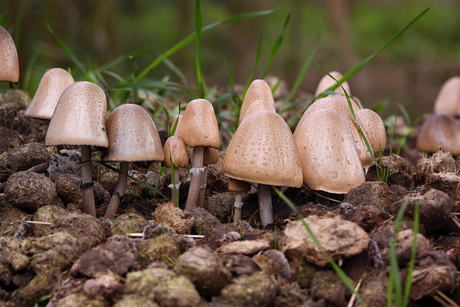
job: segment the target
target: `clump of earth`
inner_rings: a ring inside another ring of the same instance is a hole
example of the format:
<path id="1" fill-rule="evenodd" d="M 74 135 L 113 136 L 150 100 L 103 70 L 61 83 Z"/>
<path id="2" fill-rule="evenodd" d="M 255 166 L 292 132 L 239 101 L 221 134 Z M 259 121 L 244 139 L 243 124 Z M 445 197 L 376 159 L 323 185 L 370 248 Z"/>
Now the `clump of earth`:
<path id="1" fill-rule="evenodd" d="M 402 285 L 410 278 L 409 306 L 440 306 L 460 304 L 459 256 L 460 236 L 460 222 L 457 217 L 460 207 L 460 160 L 447 152 L 440 151 L 432 155 L 421 155 L 413 147 L 418 129 L 410 136 L 405 149 L 400 155 L 385 153 L 367 173 L 367 181 L 346 194 L 333 197 L 330 204 L 316 203 L 315 193 L 306 187 L 286 189 L 284 193 L 296 207 L 291 209 L 277 194 L 272 194 L 275 223 L 265 228 L 261 227 L 256 193 L 244 193 L 241 222 L 232 223 L 235 193 L 229 192 L 221 161 L 210 166 L 204 206 L 187 212 L 169 201 L 171 176 L 167 168 L 160 174 L 158 163 L 134 163 L 129 175 L 159 188 L 157 192 L 131 180 L 116 215 L 111 220 L 103 217 L 118 178 L 117 172 L 98 163 L 99 153 L 95 147 L 93 153 L 94 184 L 97 218 L 83 213 L 83 195 L 80 188 L 80 151 L 72 146 L 46 147 L 44 143 L 48 121 L 24 117 L 24 111 L 30 100 L 23 92 L 12 90 L 0 95 L 0 306 L 306 306 L 386 306 L 391 264 L 397 263 L 399 269 L 397 273 Z M 181 169 L 179 203 L 184 205 L 188 188 L 188 173 Z M 335 266 L 342 270 L 356 290 L 356 294 L 340 279 Z M 387 182 L 377 180 L 377 173 L 388 169 Z"/>

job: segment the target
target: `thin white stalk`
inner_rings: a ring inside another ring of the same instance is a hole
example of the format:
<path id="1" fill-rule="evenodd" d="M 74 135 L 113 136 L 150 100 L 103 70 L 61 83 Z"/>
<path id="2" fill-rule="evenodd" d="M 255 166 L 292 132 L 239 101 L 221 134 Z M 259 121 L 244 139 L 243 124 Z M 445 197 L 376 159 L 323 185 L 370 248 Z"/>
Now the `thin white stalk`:
<path id="1" fill-rule="evenodd" d="M 271 185 L 259 184 L 258 187 L 258 191 L 259 207 L 261 222 L 263 227 L 267 226 L 268 224 L 272 224 L 274 223 L 274 219 L 272 203 L 271 194 Z"/>
<path id="2" fill-rule="evenodd" d="M 192 167 L 190 171 L 190 184 L 186 203 L 185 208 L 186 211 L 190 211 L 197 206 L 201 183 L 201 174 L 204 170 L 203 165 L 204 150 L 204 146 L 198 146 L 193 148 L 192 157 Z"/>

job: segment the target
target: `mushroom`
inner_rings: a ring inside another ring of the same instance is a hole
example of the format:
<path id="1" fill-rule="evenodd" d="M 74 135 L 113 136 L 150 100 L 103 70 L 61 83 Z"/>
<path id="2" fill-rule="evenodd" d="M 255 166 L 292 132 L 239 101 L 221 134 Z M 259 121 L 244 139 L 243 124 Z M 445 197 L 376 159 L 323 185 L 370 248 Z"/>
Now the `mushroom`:
<path id="1" fill-rule="evenodd" d="M 10 34 L 7 30 L 0 26 L 0 81 L 5 82 L 18 83 L 19 79 L 19 62 L 16 47 L 12 38 Z"/>
<path id="2" fill-rule="evenodd" d="M 212 104 L 208 101 L 204 99 L 195 99 L 188 104 L 183 115 L 176 128 L 175 134 L 183 140 L 187 146 L 193 147 L 191 168 L 190 173 L 191 177 L 189 190 L 187 199 L 185 209 L 189 211 L 197 206 L 201 183 L 201 175 L 204 170 L 203 164 L 204 148 L 209 147 L 220 148 L 220 136 L 217 121 Z"/>
<path id="3" fill-rule="evenodd" d="M 127 176 L 130 162 L 139 161 L 164 161 L 164 156 L 163 147 L 155 124 L 148 112 L 140 106 L 135 104 L 123 104 L 114 109 L 106 122 L 107 135 L 109 142 L 108 150 L 103 156 L 103 160 L 108 161 L 120 161 L 118 182 L 114 192 L 104 216 L 110 218 L 115 214 L 119 206 L 121 199 L 125 193 L 127 184 Z"/>
<path id="4" fill-rule="evenodd" d="M 176 203 L 178 200 L 178 192 L 180 187 L 179 170 L 175 168 L 186 167 L 187 167 L 189 163 L 188 155 L 184 141 L 180 137 L 176 136 L 170 136 L 166 141 L 164 145 L 164 154 L 165 158 L 163 162 L 164 166 L 169 167 L 173 166 L 175 169 L 174 174 L 171 179 L 171 185 L 169 186 L 171 190 L 171 201 Z"/>
<path id="5" fill-rule="evenodd" d="M 327 94 L 326 92 L 328 98 L 334 98 L 342 101 L 347 102 L 347 99 L 345 95 L 345 90 L 347 94 L 351 99 L 351 102 L 354 110 L 359 110 L 362 106 L 359 100 L 355 100 L 351 97 L 351 93 L 349 85 L 346 81 L 339 86 L 333 91 L 337 94 Z M 333 71 L 328 74 L 330 75 L 325 75 L 320 81 L 318 85 L 315 93 L 315 97 L 316 97 L 326 91 L 332 86 L 336 84 L 343 76 L 340 72 Z M 332 79 L 335 78 L 336 80 Z"/>
<path id="6" fill-rule="evenodd" d="M 84 196 L 84 212 L 96 217 L 93 186 L 91 158 L 91 146 L 108 147 L 108 140 L 105 128 L 105 122 L 107 106 L 107 99 L 103 90 L 96 84 L 86 81 L 78 81 L 67 87 L 62 94 L 57 104 L 49 125 L 45 141 L 46 145 L 81 145 L 81 186 Z"/>
<path id="7" fill-rule="evenodd" d="M 239 180 L 229 177 L 228 180 L 228 189 L 229 191 L 236 192 L 235 194 L 234 207 L 234 223 L 236 223 L 241 220 L 241 209 L 243 205 L 242 193 L 245 192 L 249 191 L 251 189 L 251 185 L 247 182 L 245 181 Z"/>
<path id="8" fill-rule="evenodd" d="M 41 79 L 37 90 L 30 104 L 25 112 L 25 116 L 44 119 L 51 119 L 51 118 L 62 93 L 68 86 L 74 83 L 73 77 L 65 70 L 61 68 L 53 68 L 48 70 L 47 70 Z"/>
<path id="9" fill-rule="evenodd" d="M 441 113 L 448 114 L 454 116 L 460 116 L 460 76 L 455 76 L 450 78 L 444 83 L 439 92 L 435 101 L 434 106 L 434 113 Z"/>
<path id="10" fill-rule="evenodd" d="M 343 194 L 365 182 L 365 175 L 350 128 L 346 121 L 334 110 L 321 108 L 312 112 L 299 123 L 294 132 L 293 136 L 299 152 L 303 173 L 303 183 L 312 190 L 317 191 L 323 191 L 327 193 Z"/>
<path id="11" fill-rule="evenodd" d="M 316 101 L 305 111 L 300 120 L 299 123 L 311 113 L 318 109 L 324 108 L 333 110 L 337 112 L 348 124 L 351 130 L 352 135 L 355 142 L 356 148 L 361 161 L 363 167 L 366 168 L 370 167 L 374 163 L 372 156 L 369 152 L 362 138 L 361 134 L 358 129 L 358 124 L 362 127 L 359 118 L 354 118 L 351 112 L 347 103 L 341 100 L 336 99 L 334 98 L 326 97 L 320 99 Z"/>
<path id="12" fill-rule="evenodd" d="M 363 129 L 373 151 L 382 151 L 385 149 L 387 140 L 386 131 L 384 123 L 379 115 L 375 112 L 369 109 L 361 109 L 356 111 L 356 116 L 359 120 L 362 129 Z"/>
<path id="13" fill-rule="evenodd" d="M 460 126 L 450 114 L 439 113 L 431 116 L 425 121 L 417 138 L 416 144 L 416 148 L 420 151 L 432 153 L 436 152 L 442 149 L 446 151 L 450 151 L 453 155 L 460 155 Z"/>
<path id="14" fill-rule="evenodd" d="M 250 114 L 241 122 L 227 148 L 223 161 L 224 173 L 231 178 L 251 182 L 258 183 L 259 206 L 261 221 L 264 227 L 274 222 L 273 212 L 271 200 L 271 185 L 280 186 L 300 187 L 302 183 L 302 172 L 299 155 L 290 129 L 282 117 L 274 111 L 259 110 Z"/>
<path id="15" fill-rule="evenodd" d="M 243 120 L 250 114 L 258 110 L 267 110 L 276 112 L 274 105 L 265 101 L 266 100 L 257 100 L 253 102 L 252 102 L 248 108 L 246 110 L 245 114 L 242 119 Z"/>
<path id="16" fill-rule="evenodd" d="M 275 104 L 273 96 L 270 87 L 266 81 L 259 79 L 257 79 L 252 81 L 246 93 L 241 106 L 239 118 L 239 122 L 241 123 L 249 106 L 255 101 L 260 100 L 264 100 L 269 104 L 273 106 L 273 110 L 275 110 Z"/>

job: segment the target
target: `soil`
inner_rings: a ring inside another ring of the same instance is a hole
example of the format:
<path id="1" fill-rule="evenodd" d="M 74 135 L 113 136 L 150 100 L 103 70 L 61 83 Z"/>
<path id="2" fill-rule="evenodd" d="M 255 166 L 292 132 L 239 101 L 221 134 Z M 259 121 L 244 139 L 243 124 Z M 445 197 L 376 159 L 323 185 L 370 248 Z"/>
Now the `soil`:
<path id="1" fill-rule="evenodd" d="M 447 152 L 440 151 L 430 156 L 423 155 L 414 149 L 415 139 L 423 117 L 415 127 L 400 155 L 385 153 L 375 164 L 389 171 L 387 182 L 377 181 L 377 169 L 375 165 L 367 171 L 366 182 L 344 195 L 330 195 L 330 201 L 316 202 L 317 195 L 306 187 L 286 189 L 284 193 L 296 207 L 294 212 L 276 193 L 272 195 L 275 223 L 265 228 L 261 227 L 256 194 L 249 192 L 243 195 L 242 221 L 232 224 L 232 214 L 236 194 L 227 190 L 228 178 L 223 174 L 221 153 L 217 164 L 209 166 L 205 206 L 185 212 L 169 201 L 171 176 L 168 169 L 159 175 L 159 163 L 133 163 L 130 175 L 154 186 L 158 184 L 159 192 L 155 192 L 131 180 L 115 217 L 110 220 L 103 217 L 118 177 L 117 172 L 98 163 L 100 152 L 93 147 L 94 187 L 98 218 L 83 213 L 83 195 L 80 188 L 79 149 L 71 146 L 45 147 L 44 142 L 48 121 L 24 117 L 24 110 L 30 100 L 23 92 L 12 90 L 0 96 L 0 266 L 0 306 L 156 306 L 386 306 L 389 278 L 393 273 L 390 263 L 398 263 L 400 280 L 403 287 L 411 270 L 410 306 L 453 306 L 460 303 L 460 278 L 457 272 L 460 265 L 460 222 L 456 215 L 460 208 L 460 160 Z M 359 296 L 354 295 L 338 276 L 331 260 L 341 268 L 358 290 Z M 181 181 L 179 199 L 181 206 L 185 203 L 188 187 L 187 170 L 180 170 Z M 306 222 L 318 241 L 313 240 L 302 221 Z M 405 208 L 401 222 L 397 222 L 396 217 Z M 410 264 L 412 253 L 416 253 L 413 269 Z M 414 217 L 418 213 L 420 224 L 414 224 Z"/>

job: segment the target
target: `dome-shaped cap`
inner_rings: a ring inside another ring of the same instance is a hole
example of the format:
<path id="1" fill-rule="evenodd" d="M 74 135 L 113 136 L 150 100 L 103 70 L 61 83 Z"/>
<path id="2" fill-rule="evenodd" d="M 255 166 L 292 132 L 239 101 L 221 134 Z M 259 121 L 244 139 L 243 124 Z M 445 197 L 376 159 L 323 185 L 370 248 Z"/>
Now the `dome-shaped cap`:
<path id="1" fill-rule="evenodd" d="M 195 99 L 188 104 L 183 115 L 179 120 L 175 133 L 178 136 L 185 142 L 185 144 L 191 147 L 202 146 L 208 146 L 216 148 L 220 148 L 220 136 L 217 121 L 212 104 L 208 101 L 204 99 Z"/>
<path id="2" fill-rule="evenodd" d="M 302 173 L 299 156 L 297 149 L 292 136 L 292 133 L 287 124 L 281 116 L 274 111 L 260 110 L 252 113 L 240 124 L 228 146 L 224 158 L 224 173 L 228 176 L 236 179 L 270 185 L 300 187 L 302 184 Z"/>
<path id="3" fill-rule="evenodd" d="M 434 153 L 442 149 L 446 151 L 450 151 L 453 155 L 460 155 L 460 127 L 453 117 L 447 114 L 440 113 L 431 116 L 425 121 L 417 138 L 416 147 L 419 151 Z"/>
<path id="4" fill-rule="evenodd" d="M 56 106 L 63 91 L 70 85 L 74 83 L 73 77 L 65 70 L 61 68 L 53 68 L 46 71 L 41 80 L 35 95 L 25 112 L 25 116 L 46 119 L 51 119 Z"/>
<path id="5" fill-rule="evenodd" d="M 317 96 L 326 90 L 330 87 L 336 84 L 343 76 L 340 72 L 334 71 L 330 72 L 329 71 L 329 75 L 325 74 L 322 78 L 318 84 L 315 94 L 315 96 Z M 346 89 L 345 90 L 350 97 L 351 95 L 350 88 L 348 83 L 346 81 L 341 84 L 343 86 L 339 86 L 333 91 L 335 92 L 343 95 L 344 93 L 343 89 Z M 336 79 L 337 80 L 335 80 L 329 76 L 330 75 Z M 335 98 L 337 97 L 332 97 Z"/>
<path id="6" fill-rule="evenodd" d="M 106 133 L 105 124 L 107 109 L 107 99 L 103 90 L 96 84 L 86 81 L 79 81 L 72 84 L 65 89 L 60 98 L 56 107 L 49 125 L 45 141 L 46 145 L 92 145 L 102 147 L 108 147 L 108 139 Z"/>
<path id="7" fill-rule="evenodd" d="M 356 116 L 359 120 L 362 128 L 365 132 L 367 138 L 371 146 L 374 151 L 384 150 L 386 146 L 387 139 L 385 126 L 380 116 L 375 112 L 369 109 L 361 109 L 356 112 Z"/>
<path id="8" fill-rule="evenodd" d="M 155 124 L 148 112 L 139 105 L 131 104 L 123 104 L 114 109 L 106 122 L 106 126 L 109 143 L 108 150 L 103 159 L 107 161 L 122 161 L 126 162 L 139 161 L 164 161 L 164 156 L 163 147 Z"/>
<path id="9" fill-rule="evenodd" d="M 253 102 L 252 102 L 247 109 L 243 118 L 243 120 L 249 115 L 254 112 L 258 110 L 266 110 L 276 112 L 274 105 L 263 100 L 257 100 Z"/>
<path id="10" fill-rule="evenodd" d="M 16 83 L 19 81 L 19 62 L 16 47 L 10 33 L 0 26 L 0 81 Z"/>
<path id="11" fill-rule="evenodd" d="M 439 92 L 435 101 L 434 106 L 434 113 L 443 113 L 451 115 L 456 116 L 460 115 L 460 76 L 455 76 L 450 78 L 444 83 Z"/>
<path id="12" fill-rule="evenodd" d="M 240 111 L 239 122 L 241 123 L 245 116 L 247 110 L 252 103 L 258 100 L 263 100 L 269 104 L 273 106 L 273 110 L 275 110 L 275 104 L 271 89 L 267 82 L 261 79 L 257 79 L 252 81 L 245 95 Z"/>
<path id="13" fill-rule="evenodd" d="M 336 112 L 329 109 L 318 109 L 308 115 L 297 127 L 293 135 L 299 152 L 303 173 L 303 181 L 310 189 L 325 191 L 331 193 L 343 194 L 365 182 L 365 177 L 362 165 L 357 153 L 355 144 L 348 123 Z"/>
<path id="14" fill-rule="evenodd" d="M 176 167 L 187 167 L 189 163 L 188 159 L 188 155 L 185 143 L 180 137 L 176 136 L 170 136 L 166 141 L 164 145 L 164 166 L 168 167 L 172 164 Z"/>

